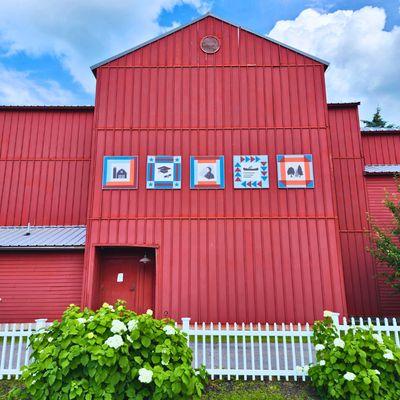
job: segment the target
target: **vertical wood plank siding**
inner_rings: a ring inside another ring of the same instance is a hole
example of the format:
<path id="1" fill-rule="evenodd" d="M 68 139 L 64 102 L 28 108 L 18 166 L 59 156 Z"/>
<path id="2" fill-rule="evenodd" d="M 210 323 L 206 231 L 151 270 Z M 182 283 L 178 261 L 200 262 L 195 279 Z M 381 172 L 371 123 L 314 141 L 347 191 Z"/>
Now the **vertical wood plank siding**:
<path id="1" fill-rule="evenodd" d="M 124 245 L 157 246 L 156 299 L 156 315 L 177 318 L 189 315 L 196 321 L 312 321 L 321 316 L 324 308 L 346 313 L 337 217 L 334 204 L 332 166 L 330 162 L 324 77 L 324 65 L 215 19 L 208 17 L 178 32 L 101 67 L 97 71 L 94 160 L 92 185 L 93 197 L 89 210 L 89 240 L 87 248 L 84 301 L 90 305 L 95 297 L 95 245 Z M 312 153 L 314 158 L 315 189 L 277 190 L 276 154 L 287 154 Z M 236 154 L 268 154 L 270 163 L 270 190 L 233 190 L 232 156 Z M 102 159 L 104 155 L 139 155 L 139 190 L 101 190 Z M 155 154 L 182 155 L 182 190 L 145 190 L 146 156 Z M 222 190 L 189 190 L 189 155 L 225 155 L 226 188 Z M 214 55 L 206 55 L 199 48 L 201 37 L 212 34 L 220 39 L 222 48 Z"/>
<path id="2" fill-rule="evenodd" d="M 365 316 L 378 315 L 377 285 L 375 280 L 376 270 L 372 258 L 366 250 L 370 243 L 366 233 L 369 228 L 367 218 L 368 205 L 363 170 L 364 165 L 357 107 L 356 106 L 349 108 L 329 108 L 330 133 L 335 182 L 335 192 L 339 224 L 344 274 L 349 315 Z"/>
<path id="3" fill-rule="evenodd" d="M 365 160 L 365 164 L 400 164 L 400 133 L 393 133 L 389 134 L 379 133 L 376 134 L 372 133 L 362 133 L 362 144 Z"/>
<path id="4" fill-rule="evenodd" d="M 400 164 L 400 133 L 385 134 L 379 133 L 364 133 L 362 136 L 362 145 L 365 158 L 365 164 Z M 393 176 L 366 176 L 367 190 L 370 214 L 376 224 L 385 228 L 390 228 L 393 224 L 393 216 L 383 204 L 386 194 L 397 193 L 396 185 Z M 379 274 L 378 282 L 380 309 L 381 315 L 390 316 L 400 316 L 400 296 L 395 294 L 394 290 L 384 282 L 385 278 Z M 377 272 L 380 274 L 388 271 L 387 267 L 377 263 Z"/>
<path id="5" fill-rule="evenodd" d="M 25 109 L 18 110 L 3 108 L 0 113 L 0 225 L 25 225 L 29 222 L 33 225 L 69 225 L 86 223 L 92 134 L 93 108 L 77 111 L 45 110 L 47 108 Z"/>

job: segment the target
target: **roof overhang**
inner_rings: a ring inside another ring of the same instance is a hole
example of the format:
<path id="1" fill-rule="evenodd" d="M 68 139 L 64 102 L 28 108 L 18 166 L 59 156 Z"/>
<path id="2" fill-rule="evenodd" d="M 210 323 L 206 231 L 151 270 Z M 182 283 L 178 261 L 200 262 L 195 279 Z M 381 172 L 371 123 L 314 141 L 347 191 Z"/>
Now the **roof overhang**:
<path id="1" fill-rule="evenodd" d="M 374 164 L 372 165 L 365 165 L 364 168 L 364 175 L 395 175 L 400 174 L 400 164 Z"/>
<path id="2" fill-rule="evenodd" d="M 329 62 L 317 57 L 297 49 L 274 39 L 238 25 L 210 13 L 207 13 L 197 18 L 186 24 L 184 24 L 165 33 L 118 54 L 97 63 L 90 67 L 92 71 L 96 77 L 96 70 L 100 67 L 104 65 L 142 48 L 146 46 L 170 35 L 189 26 L 198 22 L 208 17 L 212 17 L 230 25 L 264 39 L 302 55 L 322 64 L 325 66 L 325 70 L 329 66 Z"/>
<path id="3" fill-rule="evenodd" d="M 66 246 L 51 246 L 53 247 L 47 246 L 49 247 L 38 246 L 32 247 L 34 246 L 28 247 L 4 247 L 0 246 L 0 252 L 15 251 L 72 251 L 70 250 L 77 251 L 83 251 L 85 248 L 85 246 L 74 246 L 70 247 Z"/>
<path id="4" fill-rule="evenodd" d="M 0 250 L 17 250 L 28 249 L 32 250 L 55 249 L 83 249 L 86 241 L 86 227 L 81 225 L 76 226 L 4 226 L 0 227 Z"/>
<path id="5" fill-rule="evenodd" d="M 364 134 L 377 134 L 381 135 L 390 134 L 400 134 L 400 129 L 398 128 L 392 128 L 364 127 L 365 128 L 361 128 L 361 133 Z"/>
<path id="6" fill-rule="evenodd" d="M 87 111 L 94 112 L 94 106 L 88 105 L 69 105 L 71 106 L 63 105 L 24 105 L 0 105 L 0 111 Z"/>
<path id="7" fill-rule="evenodd" d="M 337 102 L 335 103 L 328 103 L 328 108 L 352 108 L 357 107 L 362 103 L 358 102 Z"/>

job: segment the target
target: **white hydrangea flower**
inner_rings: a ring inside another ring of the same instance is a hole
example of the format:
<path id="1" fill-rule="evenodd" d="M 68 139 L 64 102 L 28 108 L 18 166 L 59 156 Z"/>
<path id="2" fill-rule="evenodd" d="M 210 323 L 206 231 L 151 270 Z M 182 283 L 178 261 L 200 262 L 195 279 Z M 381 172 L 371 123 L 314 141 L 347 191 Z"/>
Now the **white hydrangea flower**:
<path id="1" fill-rule="evenodd" d="M 80 318 L 78 318 L 77 321 L 81 324 L 85 324 L 86 323 L 86 319 L 82 317 Z"/>
<path id="2" fill-rule="evenodd" d="M 113 320 L 112 323 L 111 332 L 114 333 L 118 333 L 116 334 L 122 333 L 127 331 L 127 327 L 126 326 L 122 321 L 118 320 Z"/>
<path id="3" fill-rule="evenodd" d="M 111 305 L 107 303 L 103 303 L 102 307 L 108 308 L 112 311 L 114 311 L 114 307 Z"/>
<path id="4" fill-rule="evenodd" d="M 343 348 L 345 347 L 345 343 L 342 339 L 338 338 L 337 337 L 334 341 L 334 346 L 338 347 Z"/>
<path id="5" fill-rule="evenodd" d="M 394 360 L 394 356 L 392 352 L 393 351 L 387 350 L 386 350 L 383 356 L 385 359 L 390 360 Z"/>
<path id="6" fill-rule="evenodd" d="M 137 329 L 138 323 L 137 319 L 132 319 L 134 320 L 130 320 L 127 325 L 128 329 L 130 332 L 136 329 Z"/>
<path id="7" fill-rule="evenodd" d="M 353 381 L 356 377 L 357 376 L 353 373 L 351 372 L 345 372 L 347 373 L 343 375 L 345 376 L 343 376 L 345 380 L 349 381 Z"/>
<path id="8" fill-rule="evenodd" d="M 117 349 L 123 345 L 124 344 L 123 340 L 121 336 L 117 334 L 115 334 L 115 335 L 108 338 L 105 342 L 105 344 L 112 348 Z"/>
<path id="9" fill-rule="evenodd" d="M 320 366 L 325 366 L 326 365 L 326 361 L 325 360 L 321 360 L 319 363 Z"/>
<path id="10" fill-rule="evenodd" d="M 377 375 L 380 375 L 380 371 L 376 369 L 372 371 Z"/>
<path id="11" fill-rule="evenodd" d="M 139 368 L 139 381 L 143 383 L 150 383 L 152 380 L 153 373 L 152 371 L 145 368 L 141 368 L 140 370 Z"/>
<path id="12" fill-rule="evenodd" d="M 326 317 L 332 317 L 333 315 L 334 314 L 330 311 L 326 310 L 323 312 L 323 316 Z"/>
<path id="13" fill-rule="evenodd" d="M 307 364 L 306 367 L 305 365 L 303 369 L 304 373 L 306 373 L 307 374 L 309 370 L 309 366 Z"/>
<path id="14" fill-rule="evenodd" d="M 196 370 L 195 373 L 195 374 L 197 377 L 200 373 L 201 372 Z"/>
<path id="15" fill-rule="evenodd" d="M 166 325 L 163 329 L 164 332 L 168 335 L 174 335 L 176 332 L 175 328 L 169 325 Z"/>
<path id="16" fill-rule="evenodd" d="M 322 344 L 318 344 L 315 346 L 315 350 L 317 351 L 321 351 L 325 349 L 325 346 Z"/>
<path id="17" fill-rule="evenodd" d="M 296 372 L 299 373 L 303 373 L 303 367 L 299 366 L 296 366 Z"/>
<path id="18" fill-rule="evenodd" d="M 374 334 L 372 335 L 373 337 L 378 343 L 383 344 L 383 340 L 381 336 L 378 334 Z"/>
<path id="19" fill-rule="evenodd" d="M 153 316 L 153 310 L 149 309 L 146 311 L 147 316 L 148 315 Z"/>
<path id="20" fill-rule="evenodd" d="M 88 319 L 88 321 L 93 321 L 94 317 L 95 316 L 90 316 Z"/>

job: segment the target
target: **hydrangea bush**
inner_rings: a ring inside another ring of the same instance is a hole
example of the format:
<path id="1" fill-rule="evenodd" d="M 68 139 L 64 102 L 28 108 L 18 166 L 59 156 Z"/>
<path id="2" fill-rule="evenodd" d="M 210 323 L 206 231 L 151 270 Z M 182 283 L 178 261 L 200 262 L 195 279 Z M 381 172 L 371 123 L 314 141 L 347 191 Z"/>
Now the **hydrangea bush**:
<path id="1" fill-rule="evenodd" d="M 82 311 L 72 304 L 64 313 L 61 322 L 56 321 L 46 330 L 32 336 L 31 343 L 33 362 L 23 370 L 22 379 L 26 389 L 17 389 L 11 394 L 10 399 L 31 399 L 35 400 L 52 399 L 114 400 L 137 399 L 200 399 L 206 379 L 206 372 L 204 368 L 197 370 L 192 369 L 192 353 L 187 344 L 187 337 L 180 330 L 175 328 L 172 320 L 157 320 L 152 317 L 152 311 L 148 310 L 146 314 L 138 315 L 127 309 L 121 301 L 113 306 L 105 304 L 96 312 L 86 309 Z"/>
<path id="2" fill-rule="evenodd" d="M 369 399 L 396 400 L 400 399 L 400 351 L 390 337 L 375 333 L 370 327 L 350 329 L 347 333 L 342 333 L 340 337 L 329 312 L 324 312 L 325 317 L 323 321 L 316 322 L 313 329 L 313 342 L 316 352 L 316 363 L 308 367 L 307 371 L 314 385 L 323 398 L 332 399 L 360 400 Z"/>

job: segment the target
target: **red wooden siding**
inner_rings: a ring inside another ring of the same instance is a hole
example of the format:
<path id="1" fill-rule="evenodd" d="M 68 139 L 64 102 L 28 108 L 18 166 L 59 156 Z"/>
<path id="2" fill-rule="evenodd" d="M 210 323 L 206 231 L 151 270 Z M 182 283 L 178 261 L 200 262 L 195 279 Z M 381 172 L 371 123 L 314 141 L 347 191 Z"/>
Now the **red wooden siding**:
<path id="1" fill-rule="evenodd" d="M 81 296 L 82 286 L 83 252 L 79 251 L 2 251 L 0 255 L 0 322 L 30 322 L 38 318 L 47 318 L 51 320 L 59 318 L 67 306 L 72 303 L 79 305 Z"/>
<path id="2" fill-rule="evenodd" d="M 362 148 L 365 159 L 365 164 L 400 164 L 400 133 L 377 133 L 369 132 L 362 134 Z M 383 203 L 387 193 L 397 193 L 395 183 L 393 176 L 365 176 L 369 206 L 369 211 L 371 216 L 378 225 L 382 227 L 390 227 L 392 224 L 392 216 Z M 396 296 L 393 290 L 383 281 L 385 280 L 380 274 L 387 271 L 387 268 L 380 264 L 376 263 L 380 308 L 380 314 L 386 316 L 400 316 L 400 296 Z"/>
<path id="3" fill-rule="evenodd" d="M 33 225 L 63 225 L 86 224 L 92 133 L 93 108 L 86 108 L 70 110 L 62 109 L 30 108 L 0 107 L 0 202 L 1 206 L 0 225 L 25 225 L 29 222 Z"/>
<path id="4" fill-rule="evenodd" d="M 95 297 L 95 245 L 126 245 L 157 246 L 156 313 L 177 318 L 187 315 L 198 321 L 314 321 L 326 308 L 346 312 L 337 222 L 335 210 L 329 149 L 323 65 L 216 19 L 209 17 L 174 34 L 99 68 L 97 74 L 96 116 L 95 120 L 96 142 L 92 185 L 94 201 L 90 207 L 89 237 L 84 299 L 90 305 Z M 314 158 L 315 190 L 277 190 L 276 154 L 312 153 Z M 268 154 L 270 162 L 270 190 L 232 190 L 232 156 L 236 154 Z M 139 190 L 101 191 L 102 159 L 104 155 L 139 155 Z M 154 191 L 145 189 L 146 156 L 158 154 L 182 155 L 182 190 Z M 225 155 L 226 188 L 222 190 L 197 191 L 189 189 L 189 155 Z M 221 39 L 221 48 L 215 56 L 206 55 L 200 51 L 199 42 L 207 33 L 215 35 Z"/>
<path id="5" fill-rule="evenodd" d="M 374 263 L 371 256 L 365 250 L 370 243 L 366 232 L 368 228 L 367 216 L 368 206 L 363 171 L 364 163 L 362 149 L 357 106 L 351 107 L 333 107 L 329 109 L 329 118 L 333 165 L 334 169 L 335 192 L 339 225 L 343 264 L 349 315 L 378 315 L 377 285 L 375 277 L 376 273 Z"/>
<path id="6" fill-rule="evenodd" d="M 369 133 L 362 133 L 362 144 L 365 160 L 365 164 L 400 164 L 400 134 L 396 133 L 387 134 L 381 133 L 377 134 Z"/>
<path id="7" fill-rule="evenodd" d="M 394 179 L 390 176 L 376 177 L 366 177 L 370 214 L 376 224 L 383 228 L 389 228 L 393 226 L 393 216 L 384 205 L 384 201 L 386 194 L 391 194 L 398 193 Z M 385 278 L 379 275 L 378 280 L 380 307 L 381 314 L 388 317 L 393 316 L 400 316 L 400 295 L 396 295 L 394 290 L 389 285 L 384 282 Z M 377 273 L 381 274 L 390 270 L 383 265 L 377 264 Z"/>

